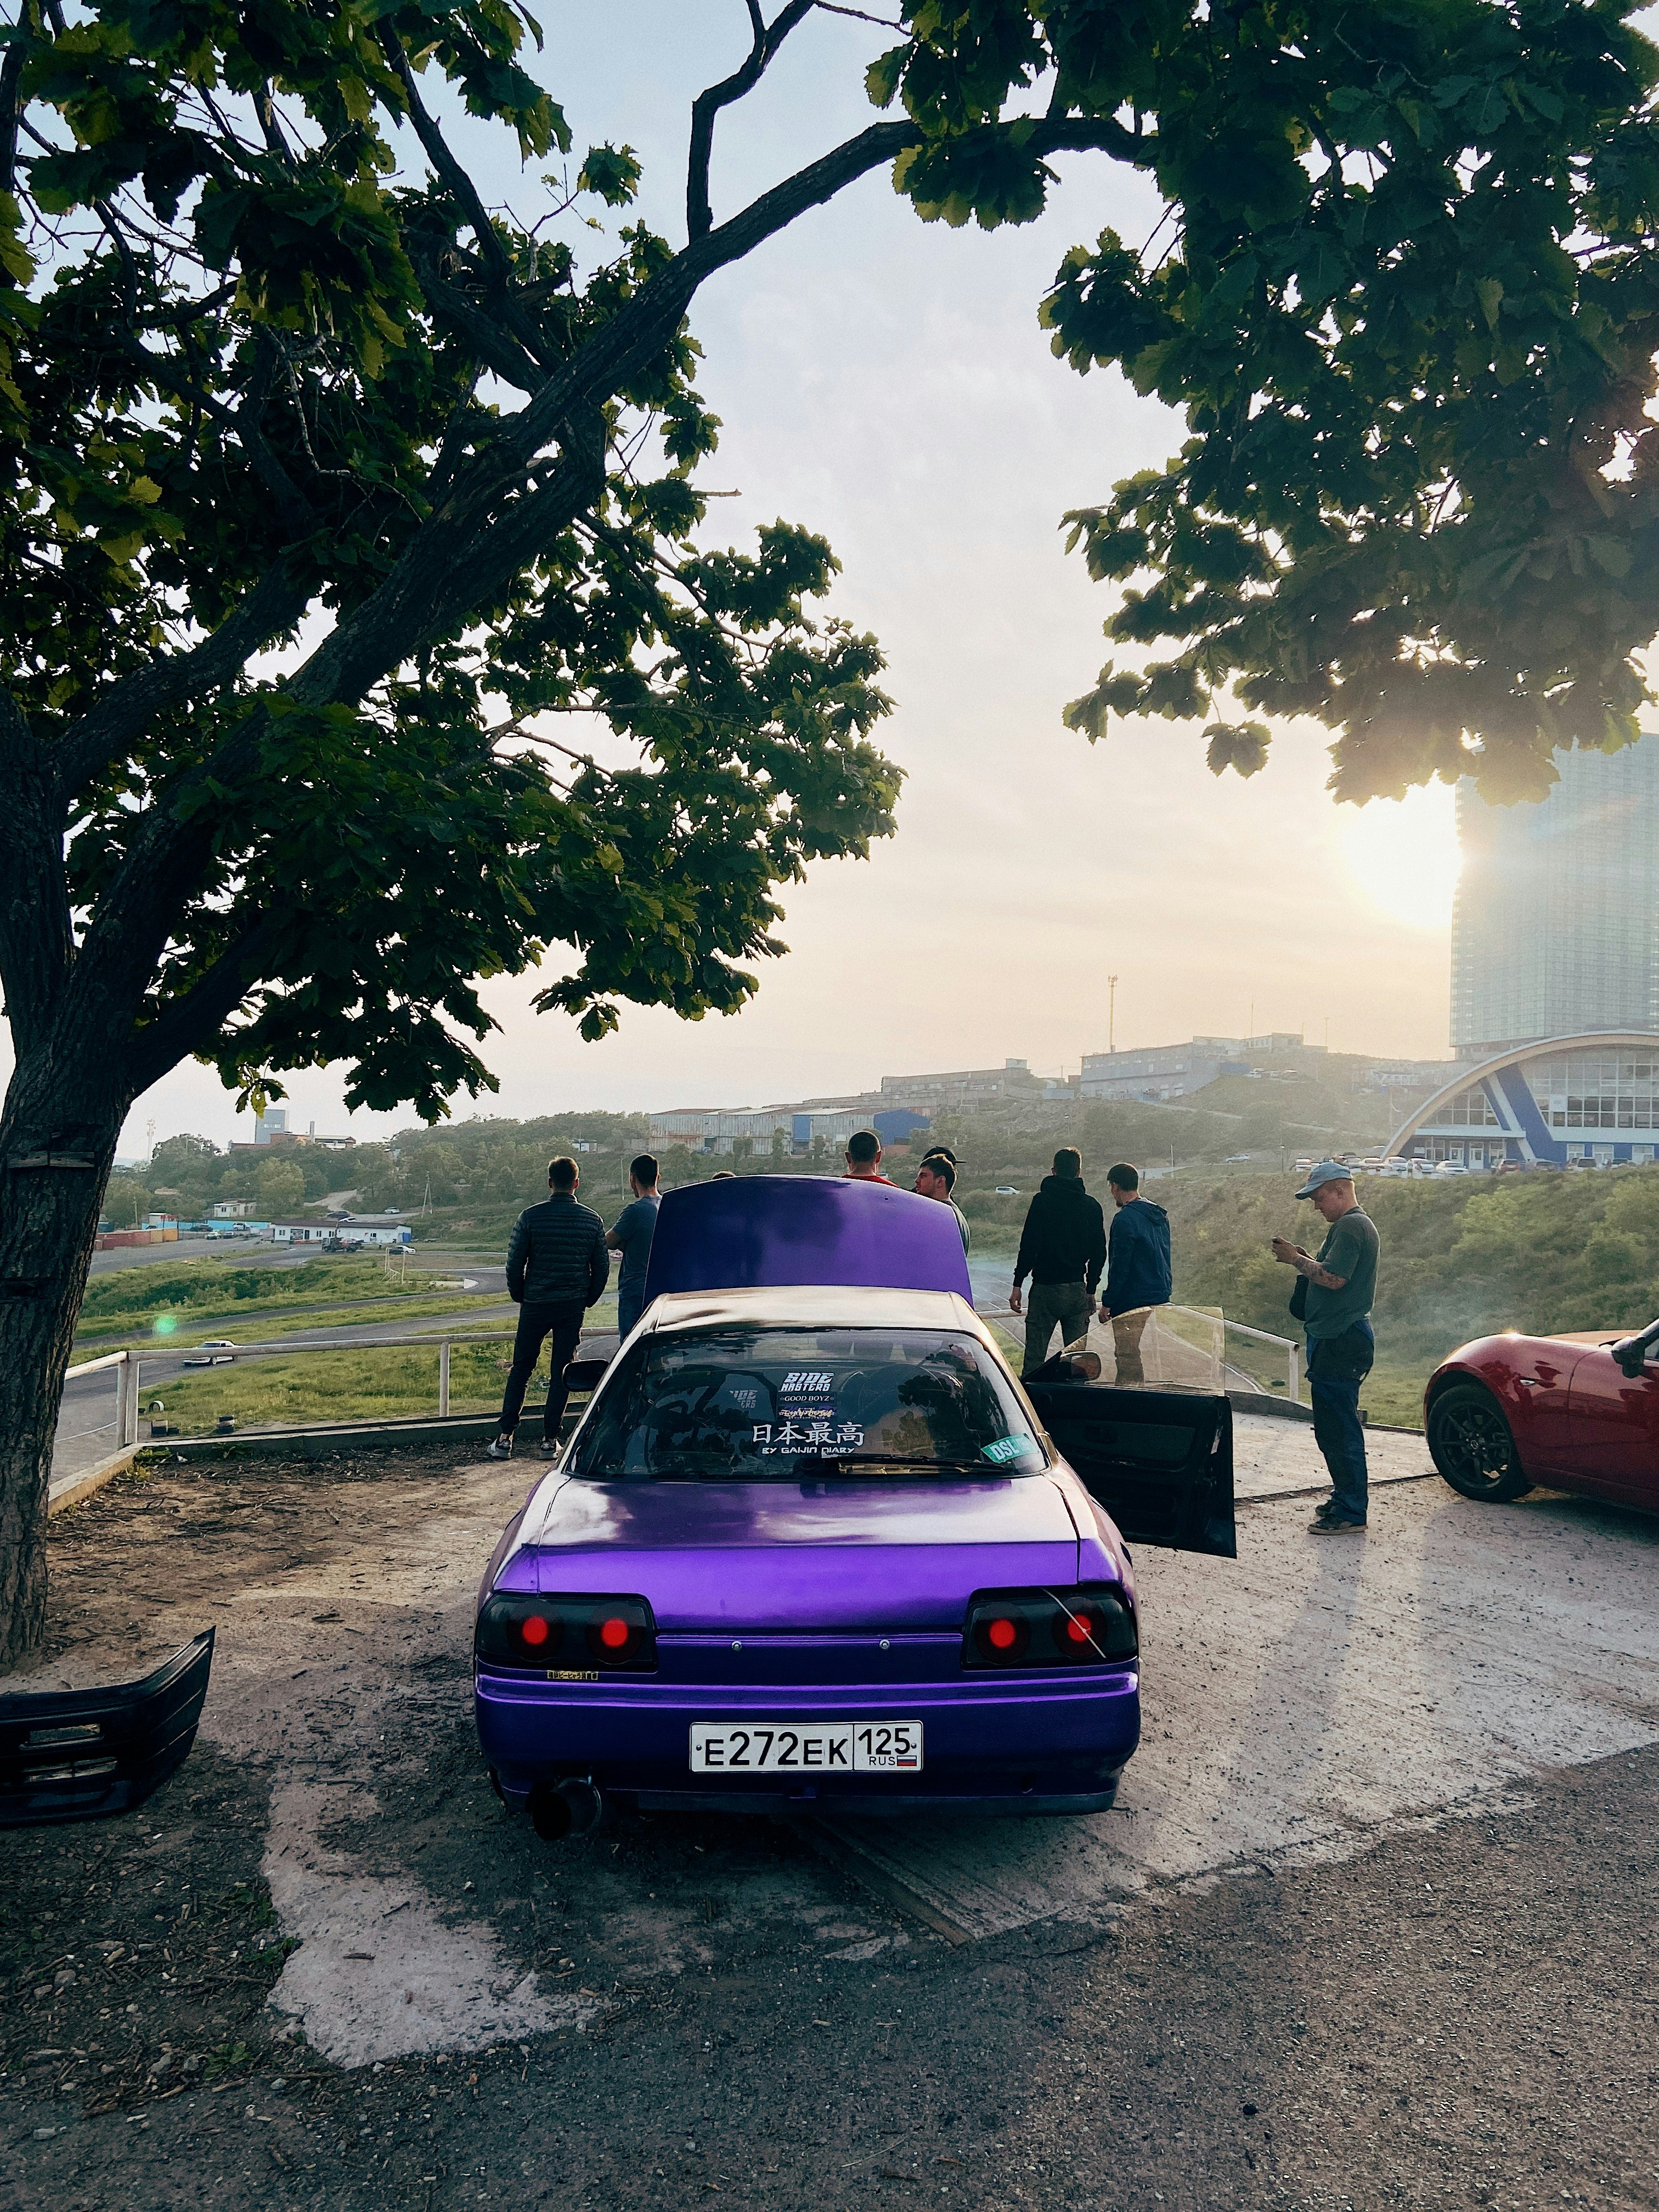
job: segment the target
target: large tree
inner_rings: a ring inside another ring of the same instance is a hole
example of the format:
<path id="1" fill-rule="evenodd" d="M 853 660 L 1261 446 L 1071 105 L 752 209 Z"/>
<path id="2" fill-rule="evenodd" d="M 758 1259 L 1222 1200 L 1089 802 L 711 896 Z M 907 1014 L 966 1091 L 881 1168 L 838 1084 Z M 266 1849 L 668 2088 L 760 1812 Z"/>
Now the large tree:
<path id="1" fill-rule="evenodd" d="M 343 1062 L 351 1103 L 441 1114 L 448 1094 L 488 1083 L 477 981 L 574 952 L 537 1001 L 603 1035 L 623 1000 L 732 1012 L 756 987 L 742 961 L 777 955 L 775 889 L 819 855 L 857 854 L 890 830 L 899 776 L 868 735 L 886 710 L 875 642 L 812 611 L 836 566 L 822 539 L 780 522 L 746 552 L 708 550 L 695 472 L 718 428 L 696 392 L 686 309 L 701 283 L 923 136 L 911 123 L 875 124 L 717 225 L 709 171 L 717 118 L 753 89 L 816 0 L 747 10 L 748 53 L 694 103 L 682 245 L 621 216 L 608 252 L 583 257 L 592 208 L 627 210 L 640 171 L 629 148 L 594 147 L 574 165 L 563 111 L 526 64 L 526 15 L 501 0 L 25 0 L 0 60 L 0 750 L 9 805 L 0 961 L 17 1062 L 0 1119 L 0 1665 L 33 1647 L 45 1615 L 45 1496 L 63 1376 L 117 1134 L 133 1098 L 191 1053 L 257 1097 L 296 1066 Z M 526 166 L 522 207 L 489 208 L 445 131 L 459 110 L 508 133 Z M 580 743 L 583 714 L 610 725 L 604 764 Z M 1098 134 L 1058 125 L 1042 143 L 1089 143 Z"/>
<path id="2" fill-rule="evenodd" d="M 192 1052 L 251 1092 L 303 1064 L 344 1062 L 354 1101 L 440 1113 L 447 1094 L 487 1082 L 476 980 L 571 951 L 540 1000 L 602 1033 L 622 1000 L 730 1010 L 754 987 L 741 961 L 775 953 L 774 890 L 817 855 L 857 853 L 889 829 L 897 775 L 868 737 L 885 708 L 874 643 L 811 611 L 834 568 L 821 540 L 780 524 L 746 553 L 708 550 L 695 472 L 716 430 L 696 390 L 687 311 L 700 284 L 879 167 L 929 219 L 1024 222 L 1042 207 L 1057 154 L 1093 149 L 1148 173 L 1169 204 L 1166 228 L 1139 253 L 1109 237 L 1070 258 L 1043 310 L 1060 349 L 1188 406 L 1194 437 L 1178 461 L 1078 520 L 1098 571 L 1139 582 L 1114 621 L 1138 650 L 1176 640 L 1170 663 L 1109 676 L 1073 718 L 1094 733 L 1108 708 L 1312 710 L 1391 763 L 1358 789 L 1461 765 L 1460 732 L 1524 758 L 1553 733 L 1617 738 L 1631 727 L 1630 650 L 1651 630 L 1642 501 L 1651 59 L 1614 6 L 1477 0 L 1254 6 L 1225 0 L 921 0 L 869 75 L 874 99 L 903 106 L 716 223 L 709 175 L 715 125 L 828 0 L 744 1 L 749 51 L 692 105 L 683 243 L 626 220 L 638 166 L 625 146 L 545 175 L 571 137 L 505 0 L 25 0 L 0 58 L 0 759 L 10 806 L 0 959 L 17 1064 L 0 1121 L 0 1665 L 31 1647 L 44 1616 L 44 1490 L 63 1373 L 116 1135 L 132 1098 Z M 489 208 L 445 133 L 458 108 L 512 135 L 527 166 L 520 205 Z M 593 713 L 610 724 L 607 765 L 548 732 Z M 1248 767 L 1261 735 L 1225 720 L 1212 750 Z M 620 211 L 605 253 L 580 252 L 594 204 Z"/>

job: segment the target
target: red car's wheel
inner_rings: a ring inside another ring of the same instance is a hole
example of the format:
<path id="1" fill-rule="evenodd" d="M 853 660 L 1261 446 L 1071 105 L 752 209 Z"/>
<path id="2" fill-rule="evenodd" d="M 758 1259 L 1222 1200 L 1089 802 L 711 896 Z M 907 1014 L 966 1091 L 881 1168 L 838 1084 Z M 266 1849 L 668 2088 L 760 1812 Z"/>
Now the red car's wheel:
<path id="1" fill-rule="evenodd" d="M 1511 1431 L 1500 1407 L 1486 1389 L 1474 1383 L 1448 1387 L 1435 1397 L 1427 1413 L 1427 1442 L 1437 1468 L 1451 1486 L 1467 1498 L 1487 1502 L 1506 1502 L 1522 1496 L 1534 1486 L 1523 1471 Z"/>

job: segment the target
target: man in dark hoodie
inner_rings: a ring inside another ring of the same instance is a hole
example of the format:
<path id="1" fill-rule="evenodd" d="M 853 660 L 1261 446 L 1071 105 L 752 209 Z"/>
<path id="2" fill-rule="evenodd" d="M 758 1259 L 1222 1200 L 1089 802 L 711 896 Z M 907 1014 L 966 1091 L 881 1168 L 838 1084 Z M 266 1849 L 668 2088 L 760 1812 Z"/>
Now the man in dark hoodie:
<path id="1" fill-rule="evenodd" d="M 1080 1154 L 1073 1148 L 1062 1148 L 1054 1155 L 1054 1172 L 1043 1180 L 1029 1209 L 1019 1247 L 1009 1307 L 1015 1315 L 1021 1311 L 1021 1285 L 1029 1273 L 1032 1282 L 1022 1372 L 1028 1377 L 1044 1364 L 1054 1328 L 1059 1325 L 1062 1346 L 1087 1333 L 1096 1290 L 1107 1257 L 1104 1220 L 1099 1202 L 1088 1195 L 1081 1177 Z"/>
<path id="2" fill-rule="evenodd" d="M 1112 1324 L 1116 1357 L 1116 1380 L 1119 1384 L 1139 1384 L 1145 1381 L 1140 1345 L 1150 1308 L 1169 1303 L 1172 1294 L 1171 1246 L 1166 1209 L 1140 1196 L 1138 1169 L 1122 1162 L 1109 1170 L 1109 1189 L 1115 1209 L 1109 1234 L 1107 1279 L 1100 1309 L 1101 1319 Z"/>

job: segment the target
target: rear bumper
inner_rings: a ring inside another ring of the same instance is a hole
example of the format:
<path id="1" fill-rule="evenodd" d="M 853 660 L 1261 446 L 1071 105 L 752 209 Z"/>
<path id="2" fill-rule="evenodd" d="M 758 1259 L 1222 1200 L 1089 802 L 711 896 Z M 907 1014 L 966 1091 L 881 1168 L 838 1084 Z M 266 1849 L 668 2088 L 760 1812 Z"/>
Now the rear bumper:
<path id="1" fill-rule="evenodd" d="M 211 1628 L 179 1650 L 145 1679 L 97 1689 L 0 1695 L 0 1828 L 40 1825 L 121 1813 L 143 1802 L 189 1754 L 209 1685 L 216 1632 Z"/>
<path id="2" fill-rule="evenodd" d="M 520 1806 L 538 1784 L 574 1775 L 588 1778 L 606 1796 L 651 1809 L 902 1812 L 947 1805 L 987 1811 L 1097 1811 L 1110 1805 L 1121 1771 L 1139 1740 L 1139 1673 L 1133 1668 L 1083 1680 L 1073 1674 L 1049 1680 L 966 1678 L 952 1684 L 735 1687 L 664 1683 L 647 1677 L 569 1686 L 477 1672 L 474 1705 L 481 1746 L 505 1799 Z M 805 1777 L 759 1776 L 714 1790 L 690 1768 L 691 1723 L 885 1719 L 919 1719 L 924 1729 L 924 1765 L 921 1774 Z"/>

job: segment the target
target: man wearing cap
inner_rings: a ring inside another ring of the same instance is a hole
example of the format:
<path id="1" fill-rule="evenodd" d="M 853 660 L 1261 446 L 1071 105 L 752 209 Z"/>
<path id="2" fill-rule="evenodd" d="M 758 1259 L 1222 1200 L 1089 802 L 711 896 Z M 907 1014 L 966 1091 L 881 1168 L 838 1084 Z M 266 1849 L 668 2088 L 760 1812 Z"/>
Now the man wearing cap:
<path id="1" fill-rule="evenodd" d="M 1330 1474 L 1334 1491 L 1310 1525 L 1316 1534 L 1364 1531 L 1368 1514 L 1368 1478 L 1364 1427 L 1358 1411 L 1358 1390 L 1374 1362 L 1375 1341 L 1370 1315 L 1373 1301 L 1379 1246 L 1377 1230 L 1358 1205 L 1350 1169 L 1328 1159 L 1315 1166 L 1295 1196 L 1310 1200 L 1329 1227 L 1316 1256 L 1281 1237 L 1273 1239 L 1273 1255 L 1303 1278 L 1291 1296 L 1291 1313 L 1305 1325 L 1316 1439 Z"/>

